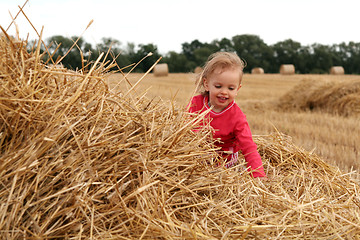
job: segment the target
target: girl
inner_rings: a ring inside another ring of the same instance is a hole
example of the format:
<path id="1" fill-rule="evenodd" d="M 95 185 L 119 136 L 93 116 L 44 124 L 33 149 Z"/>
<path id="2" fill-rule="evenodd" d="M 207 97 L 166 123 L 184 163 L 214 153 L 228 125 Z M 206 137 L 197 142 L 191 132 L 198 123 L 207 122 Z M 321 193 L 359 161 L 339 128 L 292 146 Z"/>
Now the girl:
<path id="1" fill-rule="evenodd" d="M 241 86 L 241 82 L 243 73 L 244 63 L 235 53 L 223 52 L 218 52 L 211 55 L 205 65 L 202 73 L 198 79 L 200 88 L 201 94 L 193 97 L 189 105 L 189 112 L 198 113 L 211 109 L 210 113 L 205 117 L 210 120 L 210 124 L 213 129 L 213 138 L 221 141 L 215 143 L 221 150 L 221 155 L 226 158 L 225 167 L 232 167 L 238 160 L 238 150 L 243 154 L 247 163 L 247 167 L 254 177 L 266 177 L 263 167 L 261 158 L 257 150 L 257 146 L 253 140 L 252 135 L 246 117 L 234 100 Z"/>

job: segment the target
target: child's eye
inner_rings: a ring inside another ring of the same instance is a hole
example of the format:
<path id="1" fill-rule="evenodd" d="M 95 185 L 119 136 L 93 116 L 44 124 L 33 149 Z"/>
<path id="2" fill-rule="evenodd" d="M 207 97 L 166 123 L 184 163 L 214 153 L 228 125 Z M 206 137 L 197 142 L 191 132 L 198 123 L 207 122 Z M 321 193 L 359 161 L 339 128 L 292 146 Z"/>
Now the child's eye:
<path id="1" fill-rule="evenodd" d="M 221 88 L 221 86 L 219 85 L 215 85 L 215 88 Z"/>
<path id="2" fill-rule="evenodd" d="M 230 87 L 229 86 L 229 90 L 234 90 L 236 88 Z"/>

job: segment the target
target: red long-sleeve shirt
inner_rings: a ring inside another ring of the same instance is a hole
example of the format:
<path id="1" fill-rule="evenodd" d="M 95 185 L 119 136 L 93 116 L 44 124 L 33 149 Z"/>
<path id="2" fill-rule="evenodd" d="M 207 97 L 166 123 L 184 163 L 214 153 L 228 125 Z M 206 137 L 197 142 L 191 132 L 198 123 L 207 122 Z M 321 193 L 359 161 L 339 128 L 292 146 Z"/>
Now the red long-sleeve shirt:
<path id="1" fill-rule="evenodd" d="M 213 129 L 213 139 L 220 139 L 221 142 L 214 143 L 224 151 L 231 151 L 235 153 L 239 151 L 243 154 L 247 163 L 247 167 L 251 169 L 254 177 L 266 177 L 263 167 L 261 158 L 257 150 L 257 145 L 253 140 L 249 125 L 245 115 L 237 104 L 233 100 L 222 112 L 218 113 L 211 110 L 207 115 L 206 118 L 210 118 L 210 124 Z M 208 102 L 208 96 L 198 95 L 192 98 L 189 108 L 189 112 L 200 113 L 209 109 Z"/>

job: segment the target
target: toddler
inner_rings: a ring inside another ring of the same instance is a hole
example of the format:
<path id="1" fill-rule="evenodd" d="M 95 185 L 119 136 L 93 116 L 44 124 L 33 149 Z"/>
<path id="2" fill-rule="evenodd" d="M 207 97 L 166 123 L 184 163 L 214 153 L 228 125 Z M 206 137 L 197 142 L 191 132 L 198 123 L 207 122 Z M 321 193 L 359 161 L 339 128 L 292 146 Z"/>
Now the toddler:
<path id="1" fill-rule="evenodd" d="M 244 114 L 236 103 L 235 99 L 241 86 L 241 82 L 243 74 L 244 63 L 235 53 L 225 52 L 218 52 L 211 55 L 208 59 L 204 67 L 203 72 L 199 75 L 198 82 L 201 94 L 193 97 L 189 105 L 189 112 L 198 113 L 211 109 L 206 118 L 210 120 L 210 125 L 213 129 L 213 138 L 221 140 L 215 143 L 221 150 L 221 155 L 226 159 L 225 166 L 230 167 L 237 163 L 239 150 L 244 155 L 248 169 L 253 177 L 266 177 L 263 167 L 261 158 L 257 150 L 257 146 L 253 140 L 249 125 Z"/>

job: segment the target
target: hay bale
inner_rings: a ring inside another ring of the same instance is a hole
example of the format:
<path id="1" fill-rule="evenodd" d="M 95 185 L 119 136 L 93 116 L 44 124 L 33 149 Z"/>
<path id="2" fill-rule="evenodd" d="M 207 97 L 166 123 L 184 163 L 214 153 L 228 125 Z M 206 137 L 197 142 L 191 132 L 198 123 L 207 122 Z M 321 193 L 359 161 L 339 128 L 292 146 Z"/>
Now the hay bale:
<path id="1" fill-rule="evenodd" d="M 264 69 L 260 67 L 256 67 L 251 70 L 251 74 L 264 74 Z"/>
<path id="2" fill-rule="evenodd" d="M 290 75 L 295 74 L 295 66 L 292 64 L 282 64 L 280 67 L 280 71 L 279 69 L 280 74 L 286 75 Z"/>
<path id="3" fill-rule="evenodd" d="M 162 64 L 157 64 L 154 68 L 153 70 L 154 76 L 158 77 L 163 76 L 168 76 L 169 71 L 168 68 L 168 64 L 166 63 L 160 63 Z"/>
<path id="4" fill-rule="evenodd" d="M 343 67 L 341 66 L 332 66 L 330 69 L 330 74 L 335 75 L 341 75 L 345 74 L 345 71 Z"/>
<path id="5" fill-rule="evenodd" d="M 197 66 L 194 70 L 194 73 L 198 74 L 202 72 L 203 70 L 203 68 L 198 66 L 198 68 Z"/>

